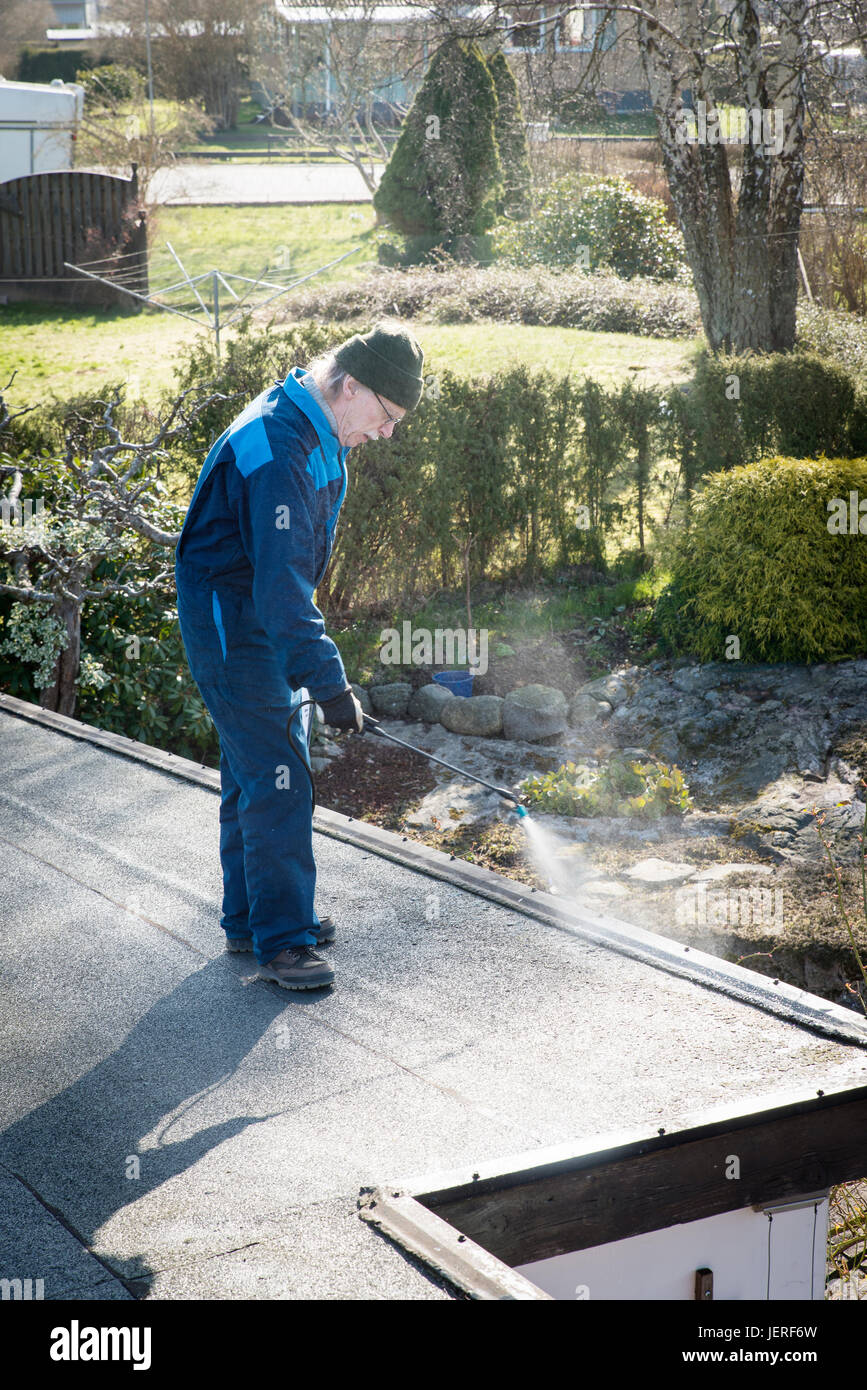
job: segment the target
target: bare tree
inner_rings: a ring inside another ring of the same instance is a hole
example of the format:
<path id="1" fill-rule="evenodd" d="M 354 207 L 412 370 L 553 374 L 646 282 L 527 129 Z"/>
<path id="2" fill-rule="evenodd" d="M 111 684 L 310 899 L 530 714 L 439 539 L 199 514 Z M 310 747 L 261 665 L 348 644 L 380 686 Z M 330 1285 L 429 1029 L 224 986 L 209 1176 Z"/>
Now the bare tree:
<path id="1" fill-rule="evenodd" d="M 120 396 L 104 403 L 102 426 L 108 442 L 90 449 L 89 457 L 81 458 L 69 433 L 63 458 L 16 458 L 0 452 L 0 594 L 10 595 L 20 607 L 13 613 L 11 638 L 7 629 L 6 647 L 16 647 L 16 626 L 20 629 L 17 650 L 40 664 L 41 706 L 71 716 L 75 712 L 81 653 L 81 613 L 86 602 L 117 594 L 133 598 L 156 591 L 173 596 L 173 552 L 179 538 L 184 508 L 169 499 L 161 474 L 169 443 L 185 434 L 195 417 L 223 395 L 196 400 L 188 390 L 174 402 L 149 439 L 138 443 L 124 439 L 114 420 Z M 0 433 L 15 418 L 0 395 Z M 38 611 L 38 623 L 28 622 L 27 610 Z"/>
<path id="2" fill-rule="evenodd" d="M 849 35 L 864 34 L 864 4 L 854 0 L 838 5 L 829 0 L 635 0 L 607 0 L 601 4 L 582 2 L 559 5 L 555 15 L 545 6 L 520 8 L 521 26 L 551 24 L 579 11 L 602 10 L 617 23 L 617 43 L 637 46 L 657 125 L 664 167 L 698 295 L 706 337 L 712 351 L 787 350 L 794 346 L 798 281 L 798 244 L 804 198 L 804 174 L 810 80 L 824 71 L 823 56 L 828 47 Z M 580 74 L 576 74 L 576 91 L 598 82 L 603 58 L 596 42 Z M 720 126 L 719 105 L 739 107 L 746 117 L 734 141 Z M 514 8 L 494 4 L 498 20 L 487 21 L 489 32 L 515 32 Z M 684 91 L 689 93 L 694 117 L 684 105 Z"/>
<path id="3" fill-rule="evenodd" d="M 192 101 L 201 105 L 218 130 L 235 126 L 241 98 L 248 88 L 250 50 L 261 19 L 273 9 L 270 0 L 150 0 L 146 11 L 144 0 L 114 0 L 111 18 L 125 27 L 126 33 L 115 39 L 115 49 L 120 60 L 131 61 L 144 71 L 148 33 L 151 44 L 155 87 L 159 93 L 179 101 Z"/>
<path id="4" fill-rule="evenodd" d="M 389 78 L 405 82 L 420 79 L 425 67 L 425 40 L 432 35 L 429 7 L 410 1 L 399 25 L 382 24 L 376 12 L 382 8 L 370 0 L 364 0 L 347 14 L 341 5 L 328 3 L 305 6 L 303 23 L 291 7 L 279 6 L 269 22 L 260 24 L 251 71 L 270 98 L 270 123 L 294 132 L 305 145 L 338 157 L 355 166 L 371 194 L 376 188 L 376 165 L 388 160 L 389 151 L 380 129 L 387 123 L 395 123 L 405 113 L 405 105 L 388 94 Z"/>
<path id="5" fill-rule="evenodd" d="M 45 31 L 55 20 L 53 6 L 43 0 L 0 0 L 0 76 L 12 81 L 15 77 L 22 47 L 27 43 L 44 39 Z"/>

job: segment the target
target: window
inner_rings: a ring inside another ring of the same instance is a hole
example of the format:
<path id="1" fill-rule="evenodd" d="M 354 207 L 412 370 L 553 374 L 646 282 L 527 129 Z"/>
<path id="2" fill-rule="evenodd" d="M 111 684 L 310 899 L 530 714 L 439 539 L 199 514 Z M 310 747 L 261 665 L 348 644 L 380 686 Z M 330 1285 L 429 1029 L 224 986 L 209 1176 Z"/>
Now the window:
<path id="1" fill-rule="evenodd" d="M 614 41 L 616 33 L 616 17 L 614 12 L 601 9 L 574 10 L 554 20 L 555 46 L 558 52 L 581 51 L 589 52 L 593 49 L 598 30 L 605 26 L 600 45 L 604 49 L 609 48 Z"/>
<path id="2" fill-rule="evenodd" d="M 503 23 L 507 31 L 505 37 L 505 50 L 515 52 L 539 52 L 543 50 L 546 25 L 544 11 L 540 6 L 531 11 L 513 12 L 503 15 Z"/>

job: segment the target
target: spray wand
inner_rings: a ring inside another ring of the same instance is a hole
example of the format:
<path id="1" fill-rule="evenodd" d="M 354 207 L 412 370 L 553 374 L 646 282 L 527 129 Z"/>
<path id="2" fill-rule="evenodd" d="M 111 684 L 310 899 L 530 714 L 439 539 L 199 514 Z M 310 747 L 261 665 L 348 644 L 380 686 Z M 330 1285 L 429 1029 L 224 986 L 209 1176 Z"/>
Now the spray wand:
<path id="1" fill-rule="evenodd" d="M 505 800 L 513 802 L 516 814 L 522 818 L 528 816 L 528 811 L 521 803 L 519 796 L 505 788 L 499 787 L 473 774 L 415 746 L 385 731 L 378 720 L 365 713 L 363 716 L 366 727 L 390 741 L 479 784 L 489 789 Z M 287 724 L 287 735 L 290 747 L 302 763 L 310 781 L 314 811 L 316 805 L 314 784 L 311 770 L 292 741 L 291 726 L 294 719 L 305 705 L 316 705 L 316 700 L 309 699 L 301 702 L 294 711 Z"/>
<path id="2" fill-rule="evenodd" d="M 528 816 L 528 811 L 521 803 L 518 795 L 495 785 L 465 770 L 449 763 L 385 731 L 377 720 L 365 713 L 364 717 L 365 725 L 375 732 L 395 743 L 418 754 L 423 757 L 484 786 L 504 799 L 514 803 L 516 812 L 521 817 Z"/>

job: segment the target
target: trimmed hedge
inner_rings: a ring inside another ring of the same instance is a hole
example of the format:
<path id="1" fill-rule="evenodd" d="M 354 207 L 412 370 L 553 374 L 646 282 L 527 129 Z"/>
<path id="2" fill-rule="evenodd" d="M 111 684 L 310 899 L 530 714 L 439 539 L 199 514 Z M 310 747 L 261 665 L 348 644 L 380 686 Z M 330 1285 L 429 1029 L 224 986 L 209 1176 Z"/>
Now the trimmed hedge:
<path id="1" fill-rule="evenodd" d="M 833 526 L 835 498 L 848 516 L 850 492 L 867 501 L 867 459 L 798 459 L 777 457 L 709 477 L 694 504 L 691 520 L 679 543 L 670 584 L 657 601 L 654 617 L 664 648 L 708 662 L 734 657 L 748 661 L 825 662 L 863 655 L 867 649 L 867 546 L 861 533 L 837 532 Z M 739 650 L 726 649 L 733 636 L 739 640 Z"/>

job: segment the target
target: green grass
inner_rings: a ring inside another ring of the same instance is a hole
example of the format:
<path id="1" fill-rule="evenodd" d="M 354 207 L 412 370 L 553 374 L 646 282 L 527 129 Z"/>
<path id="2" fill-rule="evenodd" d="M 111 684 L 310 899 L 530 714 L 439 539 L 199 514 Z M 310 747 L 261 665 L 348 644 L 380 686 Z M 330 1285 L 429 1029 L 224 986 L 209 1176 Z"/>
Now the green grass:
<path id="1" fill-rule="evenodd" d="M 0 387 L 5 386 L 14 371 L 17 375 L 9 398 L 20 404 L 37 404 L 49 395 L 71 396 L 119 379 L 126 381 L 130 397 L 140 394 L 151 402 L 172 384 L 175 360 L 204 329 L 185 319 L 157 310 L 100 310 L 32 304 L 0 307 Z M 372 254 L 366 250 L 373 222 L 372 210 L 344 205 L 322 205 L 314 207 L 198 208 L 163 208 L 151 221 L 150 281 L 153 290 L 181 277 L 164 243 L 169 239 L 191 275 L 215 268 L 253 276 L 287 258 L 293 272 L 302 275 L 361 243 L 365 249 L 324 276 L 346 279 Z M 177 294 L 169 300 L 175 307 L 195 307 L 191 293 L 185 303 Z M 221 291 L 223 303 L 230 297 Z"/>
<path id="2" fill-rule="evenodd" d="M 164 244 L 170 241 L 189 274 L 195 275 L 214 269 L 256 277 L 266 270 L 288 265 L 293 275 L 307 274 L 357 246 L 362 248 L 356 256 L 323 277 L 346 279 L 376 255 L 372 239 L 374 216 L 372 207 L 342 204 L 311 205 L 161 207 L 152 216 L 149 237 L 151 252 L 151 282 L 154 287 L 177 280 L 177 268 Z"/>
<path id="3" fill-rule="evenodd" d="M 0 307 L 0 387 L 17 373 L 10 400 L 33 405 L 53 394 L 62 397 L 80 394 L 110 381 L 125 380 L 130 398 L 139 395 L 152 402 L 172 384 L 176 359 L 205 329 L 177 316 L 155 310 L 132 312 L 34 305 Z M 329 280 L 345 280 L 360 272 L 372 256 L 373 210 L 344 205 L 323 205 L 314 207 L 162 208 L 151 224 L 151 289 L 173 282 L 180 274 L 164 243 L 170 240 L 190 275 L 216 268 L 254 277 L 287 258 L 293 273 L 303 274 L 359 244 L 364 249 L 323 276 Z M 676 382 L 689 376 L 691 357 L 702 340 L 652 339 L 626 334 L 595 333 L 569 328 L 486 323 L 458 325 L 418 324 L 414 328 L 424 349 L 429 372 L 446 367 L 468 376 L 490 372 L 521 362 L 560 373 L 589 374 L 605 385 L 632 377 L 645 384 Z M 175 295 L 170 302 L 180 308 L 185 302 Z M 191 293 L 185 307 L 195 308 Z M 229 298 L 221 289 L 223 306 Z"/>
<path id="4" fill-rule="evenodd" d="M 190 321 L 156 311 L 129 314 L 121 310 L 92 310 L 36 305 L 0 307 L 0 387 L 5 388 L 14 371 L 15 379 L 8 391 L 4 391 L 10 406 L 39 405 L 54 395 L 63 398 L 98 389 L 110 381 L 125 381 L 130 399 L 140 395 L 153 401 L 172 380 L 174 359 L 201 333 Z"/>
<path id="5" fill-rule="evenodd" d="M 669 384 L 686 379 L 691 373 L 691 359 L 704 340 L 652 339 L 629 334 L 593 332 L 570 328 L 486 322 L 479 324 L 445 325 L 419 324 L 414 328 L 426 357 L 426 371 L 446 366 L 459 373 L 473 375 L 502 370 L 521 362 L 562 374 L 589 375 L 605 385 L 633 378 L 641 385 Z"/>

